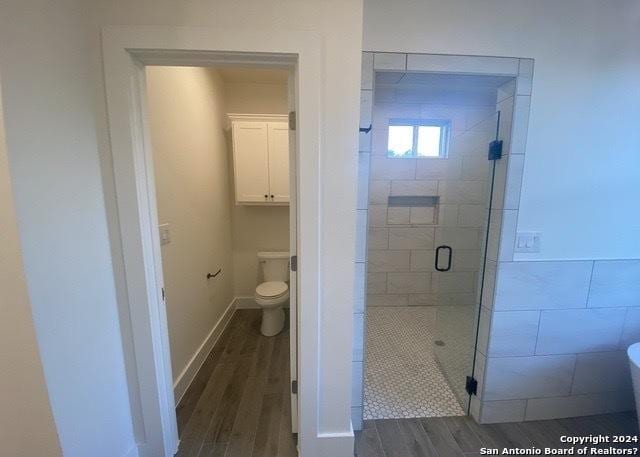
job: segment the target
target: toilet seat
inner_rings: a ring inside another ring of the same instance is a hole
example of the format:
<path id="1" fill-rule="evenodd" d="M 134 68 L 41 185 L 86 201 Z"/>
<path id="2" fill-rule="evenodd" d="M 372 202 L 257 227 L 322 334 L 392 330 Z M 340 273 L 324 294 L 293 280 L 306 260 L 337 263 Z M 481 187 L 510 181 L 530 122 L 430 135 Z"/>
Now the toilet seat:
<path id="1" fill-rule="evenodd" d="M 256 288 L 256 296 L 267 300 L 279 298 L 288 293 L 288 286 L 285 282 L 279 281 L 269 281 L 259 284 Z"/>

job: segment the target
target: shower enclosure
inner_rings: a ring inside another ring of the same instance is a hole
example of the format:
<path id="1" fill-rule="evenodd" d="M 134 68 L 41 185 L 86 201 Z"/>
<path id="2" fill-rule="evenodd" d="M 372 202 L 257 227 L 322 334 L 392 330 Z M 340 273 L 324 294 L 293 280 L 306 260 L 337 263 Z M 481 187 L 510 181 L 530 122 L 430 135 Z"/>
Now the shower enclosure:
<path id="1" fill-rule="evenodd" d="M 373 104 L 371 161 L 368 188 L 368 223 L 364 414 L 365 419 L 400 417 L 421 417 L 467 414 L 470 395 L 474 388 L 473 369 L 479 310 L 487 264 L 487 252 L 492 201 L 501 190 L 494 188 L 495 175 L 503 170 L 497 165 L 503 145 L 509 141 L 515 84 L 513 77 L 390 71 L 375 73 Z"/>

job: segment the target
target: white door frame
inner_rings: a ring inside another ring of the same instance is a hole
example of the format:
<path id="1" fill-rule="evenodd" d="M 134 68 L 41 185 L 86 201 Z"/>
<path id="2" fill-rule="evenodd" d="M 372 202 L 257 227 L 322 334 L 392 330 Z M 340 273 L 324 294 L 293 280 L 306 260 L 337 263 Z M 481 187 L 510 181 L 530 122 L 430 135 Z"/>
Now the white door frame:
<path id="1" fill-rule="evenodd" d="M 103 56 L 111 152 L 116 210 L 108 215 L 114 228 L 113 245 L 123 345 L 126 361 L 132 417 L 139 455 L 143 457 L 170 457 L 177 451 L 178 441 L 165 305 L 160 292 L 163 284 L 150 144 L 144 104 L 145 90 L 144 69 L 145 65 L 173 65 L 204 66 L 223 63 L 243 63 L 275 65 L 294 69 L 297 122 L 297 177 L 299 185 L 297 194 L 298 268 L 297 282 L 299 302 L 305 305 L 298 308 L 298 398 L 303 408 L 298 412 L 300 454 L 314 455 L 318 444 L 318 318 L 320 267 L 318 221 L 320 217 L 320 181 L 319 177 L 321 74 L 321 39 L 316 33 L 291 31 L 267 32 L 252 30 L 150 26 L 133 27 L 121 26 L 103 28 Z"/>

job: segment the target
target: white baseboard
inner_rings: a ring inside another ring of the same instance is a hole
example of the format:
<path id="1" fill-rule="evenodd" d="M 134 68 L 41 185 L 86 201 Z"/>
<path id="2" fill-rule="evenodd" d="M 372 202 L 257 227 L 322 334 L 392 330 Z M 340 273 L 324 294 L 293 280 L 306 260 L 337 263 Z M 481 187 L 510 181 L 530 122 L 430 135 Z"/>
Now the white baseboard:
<path id="1" fill-rule="evenodd" d="M 235 305 L 236 309 L 260 309 L 260 307 L 255 301 L 254 297 L 236 297 L 235 300 Z"/>
<path id="2" fill-rule="evenodd" d="M 237 299 L 234 298 L 198 349 L 192 357 L 187 365 L 179 375 L 174 383 L 174 395 L 177 406 L 190 385 L 217 341 L 231 319 L 235 311 L 235 304 Z"/>
<path id="3" fill-rule="evenodd" d="M 320 456 L 350 457 L 353 456 L 354 448 L 354 435 L 353 430 L 349 432 L 339 433 L 326 433 L 318 435 L 318 447 Z"/>

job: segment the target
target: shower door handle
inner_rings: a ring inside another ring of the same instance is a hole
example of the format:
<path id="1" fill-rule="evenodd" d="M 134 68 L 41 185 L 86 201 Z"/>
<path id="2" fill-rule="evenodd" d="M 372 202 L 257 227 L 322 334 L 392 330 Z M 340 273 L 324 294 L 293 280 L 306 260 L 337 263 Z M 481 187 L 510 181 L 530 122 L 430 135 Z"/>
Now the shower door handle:
<path id="1" fill-rule="evenodd" d="M 452 260 L 452 249 L 450 246 L 442 245 L 436 248 L 435 257 L 435 269 L 440 272 L 445 272 L 451 270 Z M 441 250 L 448 250 L 448 259 L 447 264 L 445 268 L 441 268 L 439 265 L 440 254 Z"/>

